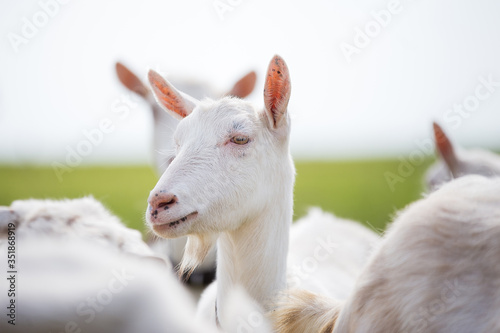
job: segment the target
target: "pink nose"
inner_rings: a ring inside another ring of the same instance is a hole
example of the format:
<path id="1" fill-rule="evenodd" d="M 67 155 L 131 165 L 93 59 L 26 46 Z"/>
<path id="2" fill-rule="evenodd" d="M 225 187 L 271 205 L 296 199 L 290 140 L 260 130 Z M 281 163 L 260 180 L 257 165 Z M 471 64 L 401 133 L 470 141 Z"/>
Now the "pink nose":
<path id="1" fill-rule="evenodd" d="M 178 202 L 177 196 L 173 194 L 160 192 L 161 193 L 155 192 L 157 193 L 152 193 L 148 199 L 148 202 L 150 206 L 150 211 L 151 215 L 156 216 L 161 209 L 166 210 L 170 208 Z"/>

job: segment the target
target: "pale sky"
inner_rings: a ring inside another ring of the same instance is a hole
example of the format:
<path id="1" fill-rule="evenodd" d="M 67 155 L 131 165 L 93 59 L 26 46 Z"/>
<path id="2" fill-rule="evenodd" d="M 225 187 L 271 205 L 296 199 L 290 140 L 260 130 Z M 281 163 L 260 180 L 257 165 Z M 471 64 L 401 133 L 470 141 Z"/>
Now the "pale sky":
<path id="1" fill-rule="evenodd" d="M 416 142 L 430 138 L 432 120 L 438 120 L 454 141 L 467 147 L 477 146 L 500 149 L 500 2 L 491 0 L 461 1 L 400 0 L 277 1 L 259 0 L 122 1 L 66 0 L 56 8 L 55 0 L 0 1 L 0 163 L 50 163 L 64 160 L 69 151 L 86 139 L 85 132 L 97 128 L 103 119 L 111 120 L 113 129 L 82 158 L 83 163 L 148 163 L 151 158 L 151 120 L 146 103 L 136 100 L 123 112 L 125 91 L 114 74 L 114 62 L 119 59 L 130 66 L 144 79 L 150 67 L 168 76 L 183 77 L 209 82 L 222 91 L 240 76 L 253 68 L 258 74 L 257 89 L 249 98 L 261 108 L 264 76 L 268 63 L 274 54 L 279 54 L 287 61 L 292 81 L 292 96 L 288 107 L 293 117 L 291 150 L 296 158 L 330 159 L 407 156 L 417 148 Z M 341 45 L 355 51 L 348 59 L 341 49 Z M 225 12 L 217 13 L 216 5 L 227 7 Z M 38 23 L 37 32 L 27 26 Z M 370 36 L 362 36 L 358 31 L 367 31 Z M 44 14 L 42 6 L 51 14 Z"/>

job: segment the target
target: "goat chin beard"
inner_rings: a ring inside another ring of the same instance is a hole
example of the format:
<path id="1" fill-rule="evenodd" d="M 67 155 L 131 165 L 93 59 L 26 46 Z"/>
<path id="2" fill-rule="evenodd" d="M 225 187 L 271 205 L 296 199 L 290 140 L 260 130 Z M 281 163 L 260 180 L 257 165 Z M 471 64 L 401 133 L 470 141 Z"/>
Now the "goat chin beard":
<path id="1" fill-rule="evenodd" d="M 180 267 L 178 272 L 180 277 L 185 274 L 185 278 L 188 279 L 196 268 L 198 266 L 202 263 L 208 253 L 211 249 L 216 243 L 219 236 L 215 234 L 210 235 L 191 235 L 187 236 L 187 242 L 184 249 L 184 253 L 181 261 L 179 265 Z"/>

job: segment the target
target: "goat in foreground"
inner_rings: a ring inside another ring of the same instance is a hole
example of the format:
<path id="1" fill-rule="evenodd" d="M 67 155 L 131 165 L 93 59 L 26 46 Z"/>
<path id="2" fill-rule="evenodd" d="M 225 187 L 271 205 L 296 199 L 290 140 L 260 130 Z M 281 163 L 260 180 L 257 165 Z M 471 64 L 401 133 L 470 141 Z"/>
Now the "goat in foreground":
<path id="1" fill-rule="evenodd" d="M 290 245 L 296 251 L 290 251 L 302 258 L 298 261 L 312 263 L 309 277 L 297 276 L 287 268 L 287 260 L 297 260 L 288 256 L 293 208 L 293 189 L 295 169 L 289 150 L 290 120 L 287 107 L 291 91 L 291 84 L 287 65 L 281 57 L 275 56 L 269 64 L 264 91 L 264 110 L 260 111 L 249 103 L 229 96 L 216 101 L 206 99 L 200 102 L 176 89 L 153 70 L 149 72 L 149 79 L 158 103 L 171 115 L 180 120 L 174 138 L 176 149 L 169 159 L 171 163 L 149 196 L 146 219 L 152 230 L 161 237 L 172 238 L 188 235 L 188 239 L 180 271 L 192 271 L 202 260 L 217 240 L 217 281 L 203 294 L 198 307 L 200 316 L 206 317 L 213 323 L 219 322 L 221 327 L 226 327 L 225 314 L 230 310 L 226 300 L 229 289 L 238 284 L 266 310 L 270 309 L 275 295 L 293 283 L 295 287 L 303 283 L 312 290 L 323 291 L 327 285 L 327 291 L 347 294 L 362 266 L 353 263 L 364 262 L 372 242 L 378 239 L 377 235 L 353 222 L 336 220 L 332 215 L 324 214 L 317 222 L 305 219 L 297 224 L 301 229 Z M 322 272 L 337 272 L 349 267 L 336 285 L 331 284 L 336 274 L 315 274 Z M 296 247 L 295 244 L 312 244 L 305 248 Z M 318 245 L 322 242 L 328 242 L 326 248 Z M 347 231 L 343 236 L 335 231 Z M 337 239 L 322 239 L 331 236 Z"/>
<path id="2" fill-rule="evenodd" d="M 412 204 L 400 214 L 389 229 L 358 280 L 355 290 L 345 303 L 296 289 L 283 297 L 279 306 L 271 315 L 276 320 L 278 332 L 308 332 L 359 333 L 363 332 L 378 333 L 397 332 L 486 333 L 500 331 L 500 268 L 497 261 L 500 256 L 500 178 L 489 179 L 479 176 L 466 176 L 444 185 L 426 198 Z"/>
<path id="3" fill-rule="evenodd" d="M 439 154 L 439 161 L 429 168 L 426 174 L 426 182 L 427 186 L 430 190 L 434 190 L 446 182 L 459 177 L 470 174 L 476 174 L 491 177 L 500 176 L 500 156 L 487 150 L 479 149 L 470 150 L 460 149 L 455 149 L 452 143 L 438 123 L 434 123 L 433 126 L 436 147 Z"/>

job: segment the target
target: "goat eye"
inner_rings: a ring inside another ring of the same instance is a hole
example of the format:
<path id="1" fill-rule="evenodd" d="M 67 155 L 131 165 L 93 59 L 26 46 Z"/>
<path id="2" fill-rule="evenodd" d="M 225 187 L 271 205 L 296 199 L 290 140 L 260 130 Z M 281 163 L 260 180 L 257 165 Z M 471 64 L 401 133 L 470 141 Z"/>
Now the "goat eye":
<path id="1" fill-rule="evenodd" d="M 240 136 L 236 136 L 232 138 L 231 139 L 230 141 L 234 143 L 239 145 L 243 145 L 249 142 L 249 138 L 248 137 Z"/>

